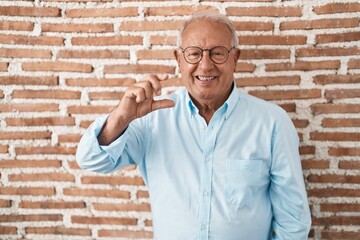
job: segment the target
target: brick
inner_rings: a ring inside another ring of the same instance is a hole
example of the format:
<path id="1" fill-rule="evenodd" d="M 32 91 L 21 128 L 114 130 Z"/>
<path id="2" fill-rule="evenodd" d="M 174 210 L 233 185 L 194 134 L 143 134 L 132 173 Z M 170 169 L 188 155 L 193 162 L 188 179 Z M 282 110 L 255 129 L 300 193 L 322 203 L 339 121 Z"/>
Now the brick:
<path id="1" fill-rule="evenodd" d="M 319 44 L 323 43 L 340 42 L 346 42 L 359 41 L 360 39 L 360 32 L 342 32 L 344 33 L 328 34 L 322 34 L 316 35 L 316 43 Z"/>
<path id="2" fill-rule="evenodd" d="M 256 68 L 256 65 L 251 63 L 250 63 L 240 62 L 242 63 L 237 63 L 235 71 L 236 73 L 239 72 L 254 72 Z"/>
<path id="3" fill-rule="evenodd" d="M 173 55 L 174 50 L 140 50 L 138 51 L 137 52 L 137 56 L 138 60 L 149 59 L 161 59 L 170 60 L 174 59 L 174 53 Z"/>
<path id="4" fill-rule="evenodd" d="M 105 114 L 111 112 L 111 110 L 116 106 L 99 106 L 95 105 L 97 106 L 68 106 L 67 108 L 67 112 L 70 114 Z"/>
<path id="5" fill-rule="evenodd" d="M 33 22 L 17 21 L 4 21 L 4 20 L 0 22 L 0 30 L 4 30 L 21 31 L 33 31 L 34 27 L 34 23 Z"/>
<path id="6" fill-rule="evenodd" d="M 351 59 L 350 61 L 349 59 L 348 65 L 348 69 L 360 69 L 360 59 Z M 359 34 L 360 36 L 360 31 Z"/>
<path id="7" fill-rule="evenodd" d="M 171 36 L 160 36 L 156 35 L 154 36 L 150 36 L 150 40 L 149 40 L 151 45 L 169 45 L 173 46 L 176 45 L 177 41 L 177 37 Z"/>
<path id="8" fill-rule="evenodd" d="M 140 191 L 137 191 L 136 197 L 139 198 L 149 198 L 149 194 L 148 191 L 138 190 Z"/>
<path id="9" fill-rule="evenodd" d="M 170 78 L 165 81 L 160 82 L 161 86 L 164 87 L 179 86 L 184 86 L 184 85 L 181 79 L 176 77 L 172 78 Z"/>
<path id="10" fill-rule="evenodd" d="M 320 70 L 325 69 L 323 70 L 334 69 L 339 69 L 340 67 L 340 61 L 338 60 L 329 60 L 327 61 L 300 61 L 293 63 L 289 62 L 283 63 L 274 63 L 266 64 L 266 71 L 307 71 Z"/>
<path id="11" fill-rule="evenodd" d="M 311 105 L 311 108 L 314 114 L 316 115 L 320 114 L 339 113 L 359 113 L 360 111 L 360 104 L 336 104 L 327 103 L 323 104 L 315 104 Z"/>
<path id="12" fill-rule="evenodd" d="M 16 169 L 27 168 L 60 168 L 62 165 L 60 160 L 3 160 L 1 161 L 0 162 L 0 168 L 12 168 Z"/>
<path id="13" fill-rule="evenodd" d="M 314 155 L 316 150 L 315 146 L 301 146 L 300 148 L 299 146 L 299 151 L 300 155 Z"/>
<path id="14" fill-rule="evenodd" d="M 8 195 L 23 196 L 27 195 L 38 196 L 43 196 L 41 195 L 47 196 L 51 196 L 55 195 L 55 188 L 49 187 L 6 187 L 2 186 L 0 189 L 0 195 Z M 1 214 L 0 216 L 1 218 Z"/>
<path id="15" fill-rule="evenodd" d="M 0 200 L 0 207 L 3 208 L 7 208 L 11 207 L 12 203 L 12 201 L 11 200 L 1 199 Z"/>
<path id="16" fill-rule="evenodd" d="M 327 239 L 340 240 L 338 239 L 345 240 L 355 240 L 359 239 L 359 232 L 357 231 L 352 231 L 354 232 L 349 231 L 345 231 L 341 230 L 342 231 L 328 230 L 321 230 L 321 239 Z"/>
<path id="17" fill-rule="evenodd" d="M 143 43 L 143 38 L 140 36 L 104 36 L 102 37 L 73 37 L 71 41 L 72 45 L 94 46 L 98 46 L 123 45 L 142 45 Z"/>
<path id="18" fill-rule="evenodd" d="M 3 98 L 4 96 L 3 92 L 0 90 L 0 98 Z"/>
<path id="19" fill-rule="evenodd" d="M 310 134 L 310 138 L 311 140 L 324 141 L 359 141 L 360 139 L 360 133 L 338 132 L 311 132 Z"/>
<path id="20" fill-rule="evenodd" d="M 124 94 L 123 92 L 90 92 L 89 95 L 89 99 L 92 100 L 120 100 Z"/>
<path id="21" fill-rule="evenodd" d="M 6 6 L 0 6 L 0 15 L 9 16 L 19 16 L 40 17 L 60 17 L 61 15 L 61 11 L 59 8 L 45 7 L 26 7 Z"/>
<path id="22" fill-rule="evenodd" d="M 342 148 L 330 147 L 328 152 L 330 156 L 360 156 L 360 148 L 345 148 L 347 147 Z"/>
<path id="23" fill-rule="evenodd" d="M 360 161 L 353 161 L 341 160 L 338 165 L 339 169 L 343 169 L 356 170 L 360 170 Z"/>
<path id="24" fill-rule="evenodd" d="M 11 226 L 0 226 L 0 234 L 3 235 L 16 235 L 17 233 L 17 227 Z"/>
<path id="25" fill-rule="evenodd" d="M 221 2 L 273 2 L 277 0 L 275 0 L 221 0 Z M 199 2 L 219 2 L 219 0 L 199 0 Z"/>
<path id="26" fill-rule="evenodd" d="M 57 104 L 50 104 L 44 103 L 36 104 L 38 103 L 33 104 L 29 104 L 16 103 L 12 104 L 1 104 L 0 107 L 0 112 L 54 112 L 59 110 L 59 105 Z M 39 77 L 40 79 L 43 77 Z"/>
<path id="27" fill-rule="evenodd" d="M 52 172 L 50 173 L 42 173 L 28 174 L 24 173 L 18 174 L 9 174 L 8 177 L 9 181 L 14 182 L 20 182 L 18 181 L 25 182 L 43 181 L 48 182 L 75 182 L 75 176 L 69 173 L 56 173 Z"/>
<path id="28" fill-rule="evenodd" d="M 148 220 L 145 220 L 144 224 L 145 222 L 145 226 L 153 226 L 153 225 L 152 221 L 147 219 Z"/>
<path id="29" fill-rule="evenodd" d="M 62 134 L 58 136 L 58 139 L 59 143 L 70 142 L 78 143 L 80 141 L 81 137 L 81 135 L 79 134 Z"/>
<path id="30" fill-rule="evenodd" d="M 76 147 L 72 147 L 54 146 L 44 146 L 40 147 L 16 147 L 15 150 L 16 154 L 22 155 L 37 154 L 55 154 L 72 155 L 76 153 Z"/>
<path id="31" fill-rule="evenodd" d="M 118 17 L 133 17 L 138 16 L 138 8 L 134 7 L 118 7 L 116 8 L 103 8 L 73 9 L 66 10 L 65 15 L 66 17 L 73 18 L 89 18 L 104 17 L 108 18 L 111 17 L 111 18 Z"/>
<path id="32" fill-rule="evenodd" d="M 26 234 L 46 234 L 59 235 L 78 236 L 91 236 L 91 229 L 83 228 L 69 228 L 61 226 L 57 226 L 53 227 L 25 227 L 25 230 Z"/>
<path id="33" fill-rule="evenodd" d="M 72 78 L 70 79 L 66 79 L 65 81 L 67 86 L 71 86 L 90 87 L 110 87 L 125 86 L 129 86 L 135 83 L 135 79 L 131 78 L 101 78 L 103 79 L 97 78 Z"/>
<path id="34" fill-rule="evenodd" d="M 309 197 L 323 198 L 334 197 L 344 197 L 342 198 L 349 197 L 360 197 L 360 192 L 358 189 L 354 189 L 336 188 L 330 188 L 326 188 L 317 189 L 317 188 L 307 190 L 308 196 Z"/>
<path id="35" fill-rule="evenodd" d="M 134 177 L 114 176 L 92 176 L 90 177 L 81 177 L 81 183 L 84 184 L 99 184 L 118 185 L 125 185 L 140 186 L 144 186 L 144 183 L 141 177 Z"/>
<path id="36" fill-rule="evenodd" d="M 341 75 L 332 74 L 328 75 L 318 75 L 313 77 L 313 82 L 316 84 L 320 84 L 324 85 L 329 84 L 337 84 L 356 83 L 360 83 L 360 74 L 346 75 Z"/>
<path id="37" fill-rule="evenodd" d="M 165 73 L 174 74 L 175 72 L 175 67 L 171 66 L 158 65 L 142 64 L 132 64 L 134 65 L 128 64 L 124 65 L 120 64 L 116 65 L 105 65 L 104 69 L 104 73 L 106 74 L 110 74 L 131 73 L 143 74 L 148 73 Z"/>
<path id="38" fill-rule="evenodd" d="M 204 5 L 198 5 L 194 6 L 181 6 L 161 7 L 146 7 L 144 10 L 144 15 L 145 17 L 154 16 L 182 16 L 191 15 L 196 12 L 203 11 L 219 12 L 217 8 L 212 6 Z"/>
<path id="39" fill-rule="evenodd" d="M 320 211 L 325 212 L 360 212 L 360 204 L 356 203 L 321 203 L 320 206 Z"/>
<path id="40" fill-rule="evenodd" d="M 296 110 L 296 104 L 294 103 L 287 103 L 285 104 L 280 104 L 279 106 L 285 110 L 287 112 L 295 112 Z"/>
<path id="41" fill-rule="evenodd" d="M 360 49 L 356 47 L 343 48 L 331 47 L 318 47 L 314 48 L 303 48 L 297 49 L 295 53 L 296 57 L 310 57 L 329 56 L 345 56 L 356 55 L 360 54 Z"/>
<path id="42" fill-rule="evenodd" d="M 65 195 L 70 196 L 74 196 L 93 197 L 97 197 L 102 198 L 100 197 L 109 198 L 115 198 L 130 199 L 130 192 L 126 191 L 117 190 L 109 189 L 90 189 L 70 188 L 66 188 L 63 190 L 64 194 Z"/>
<path id="43" fill-rule="evenodd" d="M 75 50 L 60 50 L 58 54 L 58 58 L 74 58 L 99 59 L 129 59 L 130 55 L 129 51 L 125 50 L 110 50 L 107 49 L 103 50 L 95 50 L 91 51 Z"/>
<path id="44" fill-rule="evenodd" d="M 25 71 L 43 71 L 64 72 L 77 72 L 90 73 L 94 70 L 91 64 L 87 64 L 70 62 L 28 62 L 22 64 L 22 69 Z"/>
<path id="45" fill-rule="evenodd" d="M 306 36 L 288 35 L 287 36 L 283 35 L 241 35 L 243 36 L 239 36 L 239 41 L 241 45 L 302 45 L 306 44 L 306 40 L 307 38 Z"/>
<path id="46" fill-rule="evenodd" d="M 0 215 L 0 222 L 34 222 L 49 221 L 53 222 L 62 221 L 62 217 L 63 218 L 61 214 L 34 214 L 20 215 L 13 214 L 15 215 Z"/>
<path id="47" fill-rule="evenodd" d="M 8 153 L 8 146 L 6 145 L 0 145 L 0 153 Z"/>
<path id="48" fill-rule="evenodd" d="M 360 118 L 324 118 L 322 121 L 322 122 L 321 126 L 325 128 L 337 128 L 356 127 L 360 127 Z"/>
<path id="49" fill-rule="evenodd" d="M 304 169 L 329 169 L 330 165 L 330 162 L 326 160 L 307 159 L 306 159 L 301 161 L 302 167 Z"/>
<path id="50" fill-rule="evenodd" d="M 335 225 L 360 225 L 360 216 L 328 216 L 330 217 L 326 217 L 314 218 L 312 220 L 312 224 L 313 226 L 326 225 L 334 226 Z"/>
<path id="51" fill-rule="evenodd" d="M 72 216 L 71 218 L 71 222 L 77 224 L 83 224 L 102 225 L 108 225 L 106 224 L 115 225 L 123 225 L 132 226 L 137 225 L 137 219 L 133 218 L 129 218 L 109 217 L 96 217 L 90 216 L 92 217 L 78 216 Z"/>
<path id="52" fill-rule="evenodd" d="M 326 98 L 331 100 L 334 99 L 351 98 L 355 98 L 360 97 L 360 89 L 337 89 L 335 90 L 326 90 L 325 92 L 325 96 Z"/>
<path id="53" fill-rule="evenodd" d="M 249 21 L 245 21 L 237 22 L 239 21 L 234 21 L 233 23 L 236 30 L 237 31 L 270 31 L 274 30 L 274 23 L 270 22 L 263 22 Z"/>
<path id="54" fill-rule="evenodd" d="M 32 36 L 16 35 L 12 35 L 0 34 L 0 43 L 3 44 L 25 45 L 27 45 L 38 46 L 36 45 L 44 46 L 48 45 L 49 46 L 63 46 L 64 44 L 64 38 L 60 37 L 42 36 Z"/>
<path id="55" fill-rule="evenodd" d="M 299 29 L 302 30 L 321 29 L 342 28 L 353 28 L 358 26 L 359 24 L 359 19 L 357 18 L 338 18 L 334 19 L 330 19 L 308 20 L 302 20 L 294 21 L 282 22 L 280 25 L 280 30 L 295 30 Z"/>
<path id="56" fill-rule="evenodd" d="M 320 183 L 340 183 L 359 184 L 360 182 L 360 176 L 345 175 L 327 174 L 318 175 L 314 174 L 312 174 L 308 176 L 307 179 L 309 182 Z"/>
<path id="57" fill-rule="evenodd" d="M 52 52 L 49 50 L 43 50 L 23 49 L 17 49 L 1 48 L 0 51 L 0 57 L 9 58 L 37 58 L 50 59 L 52 56 Z"/>
<path id="58" fill-rule="evenodd" d="M 100 33 L 113 32 L 114 30 L 113 24 L 106 23 L 92 24 L 68 24 L 70 23 L 61 24 L 43 23 L 41 26 L 42 32 L 62 32 L 69 33 L 73 32 L 80 33 Z"/>
<path id="59" fill-rule="evenodd" d="M 76 161 L 69 161 L 68 164 L 70 168 L 70 169 L 74 169 L 79 170 L 81 169 L 78 165 Z"/>
<path id="60" fill-rule="evenodd" d="M 313 11 L 317 14 L 326 14 L 343 13 L 347 13 L 360 11 L 360 4 L 358 3 L 332 3 L 324 5 L 315 7 L 314 7 Z"/>
<path id="61" fill-rule="evenodd" d="M 16 131 L 10 131 L 8 132 L 2 131 L 0 136 L 0 140 L 15 140 L 20 139 L 24 140 L 43 139 L 51 139 L 51 132 L 44 131 L 44 132 L 39 131 L 29 132 L 20 131 L 14 132 Z"/>
<path id="62" fill-rule="evenodd" d="M 64 201 L 21 201 L 19 204 L 19 208 L 30 209 L 81 209 L 86 208 L 86 206 L 85 202 L 81 201 L 70 201 L 72 202 Z"/>
<path id="63" fill-rule="evenodd" d="M 289 59 L 290 57 L 290 50 L 282 49 L 243 49 L 245 50 L 241 50 L 240 59 Z"/>
<path id="64" fill-rule="evenodd" d="M 141 31 L 161 31 L 174 30 L 178 30 L 181 26 L 183 23 L 183 21 L 179 21 L 173 20 L 175 21 L 132 21 L 122 22 L 120 28 L 121 31 L 136 31 L 134 32 Z"/>
<path id="65" fill-rule="evenodd" d="M 16 98 L 45 99 L 80 99 L 81 95 L 81 92 L 76 91 L 64 90 L 50 90 L 52 91 L 46 90 L 14 90 L 11 97 Z"/>
<path id="66" fill-rule="evenodd" d="M 302 9 L 299 7 L 227 7 L 226 10 L 228 15 L 231 16 L 248 16 L 267 17 L 298 17 L 302 16 Z"/>
<path id="67" fill-rule="evenodd" d="M 82 121 L 80 122 L 80 126 L 81 128 L 85 128 L 85 129 L 89 127 L 93 121 L 91 120 L 87 121 Z"/>
<path id="68" fill-rule="evenodd" d="M 304 128 L 308 126 L 309 124 L 309 120 L 305 119 L 292 119 L 292 121 L 296 128 Z"/>
<path id="69" fill-rule="evenodd" d="M 0 84 L 3 85 L 41 85 L 54 86 L 59 84 L 59 82 L 58 77 L 36 76 L 38 77 L 22 76 L 0 76 Z"/>
<path id="70" fill-rule="evenodd" d="M 295 99 L 306 99 L 317 98 L 321 97 L 321 90 L 319 89 L 303 89 L 301 90 L 268 90 L 262 91 L 264 90 L 259 90 L 249 91 L 249 94 L 253 95 L 260 98 L 267 100 L 274 100 Z"/>
<path id="71" fill-rule="evenodd" d="M 151 238 L 153 237 L 153 233 L 149 231 L 141 230 L 137 231 L 129 230 L 104 230 L 102 229 L 98 231 L 99 238 L 100 237 L 117 237 L 130 239 L 134 239 L 141 238 L 141 239 L 146 238 Z"/>
<path id="72" fill-rule="evenodd" d="M 0 71 L 7 71 L 8 67 L 8 63 L 2 62 L 0 62 Z"/>
<path id="73" fill-rule="evenodd" d="M 151 207 L 150 204 L 146 203 L 119 203 L 115 204 L 103 203 L 92 203 L 94 210 L 101 211 L 123 211 L 127 212 L 131 211 L 142 212 L 149 212 L 151 211 Z"/>
<path id="74" fill-rule="evenodd" d="M 42 117 L 36 118 L 6 118 L 5 121 L 8 126 L 68 126 L 75 125 L 75 119 L 71 117 Z"/>

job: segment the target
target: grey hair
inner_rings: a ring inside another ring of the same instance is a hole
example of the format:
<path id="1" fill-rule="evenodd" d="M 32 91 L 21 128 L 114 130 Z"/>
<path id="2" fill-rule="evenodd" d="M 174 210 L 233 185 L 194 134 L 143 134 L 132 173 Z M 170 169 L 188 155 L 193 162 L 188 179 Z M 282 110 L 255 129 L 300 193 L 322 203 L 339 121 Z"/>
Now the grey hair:
<path id="1" fill-rule="evenodd" d="M 208 20 L 213 22 L 225 24 L 228 29 L 230 30 L 231 34 L 231 43 L 232 47 L 236 47 L 237 48 L 239 43 L 235 28 L 232 22 L 225 15 L 213 12 L 208 12 L 204 11 L 206 12 L 199 12 L 195 13 L 192 17 L 186 20 L 180 29 L 178 35 L 177 42 L 177 46 L 181 48 L 182 42 L 182 36 L 183 32 L 185 29 L 189 24 L 198 20 Z"/>

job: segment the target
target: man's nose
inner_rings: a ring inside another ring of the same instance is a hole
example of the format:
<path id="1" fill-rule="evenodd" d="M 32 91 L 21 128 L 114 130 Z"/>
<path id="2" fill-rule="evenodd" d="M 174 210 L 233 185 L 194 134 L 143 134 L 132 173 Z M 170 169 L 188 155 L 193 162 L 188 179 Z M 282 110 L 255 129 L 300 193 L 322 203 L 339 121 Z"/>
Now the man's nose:
<path id="1" fill-rule="evenodd" d="M 210 57 L 210 52 L 208 51 L 203 51 L 203 55 L 201 61 L 200 61 L 198 66 L 203 69 L 210 69 L 214 67 L 214 64 Z"/>

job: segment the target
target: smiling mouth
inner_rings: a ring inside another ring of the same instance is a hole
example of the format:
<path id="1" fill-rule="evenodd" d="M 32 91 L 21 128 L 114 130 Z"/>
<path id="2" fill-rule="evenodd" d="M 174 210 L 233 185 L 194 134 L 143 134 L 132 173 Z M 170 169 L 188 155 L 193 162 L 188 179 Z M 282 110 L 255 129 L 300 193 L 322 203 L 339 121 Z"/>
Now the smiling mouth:
<path id="1" fill-rule="evenodd" d="M 207 81 L 211 81 L 215 79 L 217 77 L 213 76 L 209 77 L 205 76 L 196 76 L 196 79 L 200 81 L 205 81 L 203 82 Z"/>

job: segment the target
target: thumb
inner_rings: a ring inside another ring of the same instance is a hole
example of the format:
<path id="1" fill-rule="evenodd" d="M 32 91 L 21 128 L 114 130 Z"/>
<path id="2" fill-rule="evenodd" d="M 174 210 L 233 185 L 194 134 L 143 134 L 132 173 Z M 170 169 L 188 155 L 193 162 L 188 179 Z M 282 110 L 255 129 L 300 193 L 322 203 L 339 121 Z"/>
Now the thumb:
<path id="1" fill-rule="evenodd" d="M 164 99 L 162 100 L 158 100 L 153 102 L 151 111 L 153 111 L 165 108 L 169 108 L 175 106 L 175 102 L 172 100 L 168 99 Z"/>

